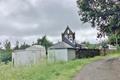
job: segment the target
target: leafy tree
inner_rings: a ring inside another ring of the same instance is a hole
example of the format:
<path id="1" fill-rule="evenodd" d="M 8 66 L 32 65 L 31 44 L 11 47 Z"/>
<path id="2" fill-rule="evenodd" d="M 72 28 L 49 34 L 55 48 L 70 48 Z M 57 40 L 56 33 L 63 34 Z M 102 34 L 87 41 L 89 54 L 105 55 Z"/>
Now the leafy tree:
<path id="1" fill-rule="evenodd" d="M 87 47 L 91 46 L 90 45 L 90 42 L 89 42 L 83 41 L 85 42 L 80 43 L 83 44 Z"/>
<path id="2" fill-rule="evenodd" d="M 120 0 L 77 0 L 77 4 L 79 9 L 80 9 L 79 12 L 80 18 L 81 16 L 81 21 L 85 22 L 84 23 L 88 22 L 91 23 L 92 27 L 98 28 L 97 29 L 99 32 L 97 37 L 101 38 L 102 37 L 106 35 L 109 36 L 112 34 L 116 34 L 116 36 L 120 35 Z"/>
<path id="3" fill-rule="evenodd" d="M 11 42 L 8 40 L 6 40 L 4 44 L 4 47 L 6 51 L 12 50 L 11 49 Z"/>
<path id="4" fill-rule="evenodd" d="M 32 45 L 32 46 L 37 44 L 37 42 L 36 44 L 33 40 Z"/>
<path id="5" fill-rule="evenodd" d="M 4 46 L 5 50 L 2 50 L 0 53 L 0 61 L 5 62 L 6 65 L 10 60 L 11 62 L 12 56 L 12 55 L 11 42 L 8 40 L 7 39 L 4 43 Z"/>
<path id="6" fill-rule="evenodd" d="M 20 49 L 25 49 L 31 46 L 29 45 L 24 42 L 20 47 Z"/>
<path id="7" fill-rule="evenodd" d="M 41 37 L 43 38 L 37 40 L 37 45 L 41 45 L 45 47 L 46 51 L 46 55 L 48 52 L 48 48 L 53 45 L 52 42 L 49 41 L 46 36 Z"/>
<path id="8" fill-rule="evenodd" d="M 0 50 L 2 50 L 2 45 L 1 47 L 2 43 L 0 41 Z"/>
<path id="9" fill-rule="evenodd" d="M 119 44 L 120 47 L 120 36 L 117 36 L 117 39 L 115 35 L 112 35 L 107 38 L 109 39 L 109 44 L 114 45 L 115 46 L 116 44 Z M 118 42 L 116 43 L 116 42 Z M 117 40 L 117 41 L 116 41 Z"/>
<path id="10" fill-rule="evenodd" d="M 10 61 L 12 60 L 12 50 L 10 51 L 1 51 L 0 54 L 0 61 L 4 62 L 6 64 Z"/>
<path id="11" fill-rule="evenodd" d="M 83 41 L 85 42 L 80 43 L 82 44 L 86 45 L 84 46 L 87 47 L 89 49 L 96 49 L 97 48 L 97 44 L 92 44 L 89 42 Z"/>
<path id="12" fill-rule="evenodd" d="M 102 48 L 103 54 L 105 57 L 106 53 L 106 52 L 108 48 L 107 41 L 102 41 L 100 44 Z"/>
<path id="13" fill-rule="evenodd" d="M 19 50 L 19 41 L 16 41 L 16 47 L 15 45 L 14 50 Z"/>

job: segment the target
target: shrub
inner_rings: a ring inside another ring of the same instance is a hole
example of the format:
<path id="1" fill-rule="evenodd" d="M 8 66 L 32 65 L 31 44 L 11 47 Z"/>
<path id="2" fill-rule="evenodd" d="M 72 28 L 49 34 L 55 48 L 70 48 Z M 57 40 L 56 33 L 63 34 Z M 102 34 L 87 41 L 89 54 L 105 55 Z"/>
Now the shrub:
<path id="1" fill-rule="evenodd" d="M 10 61 L 12 60 L 12 51 L 1 51 L 0 54 L 0 61 L 5 63 L 6 64 Z"/>

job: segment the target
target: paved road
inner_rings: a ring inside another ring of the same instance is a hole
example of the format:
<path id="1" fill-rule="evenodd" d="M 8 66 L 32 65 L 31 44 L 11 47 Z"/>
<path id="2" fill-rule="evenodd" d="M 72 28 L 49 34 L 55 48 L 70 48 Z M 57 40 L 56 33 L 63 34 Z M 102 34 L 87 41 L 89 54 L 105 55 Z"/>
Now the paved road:
<path id="1" fill-rule="evenodd" d="M 110 59 L 98 61 L 93 63 L 89 64 L 81 70 L 79 74 L 76 76 L 74 80 L 120 80 L 120 59 L 118 58 L 113 58 L 115 59 Z"/>

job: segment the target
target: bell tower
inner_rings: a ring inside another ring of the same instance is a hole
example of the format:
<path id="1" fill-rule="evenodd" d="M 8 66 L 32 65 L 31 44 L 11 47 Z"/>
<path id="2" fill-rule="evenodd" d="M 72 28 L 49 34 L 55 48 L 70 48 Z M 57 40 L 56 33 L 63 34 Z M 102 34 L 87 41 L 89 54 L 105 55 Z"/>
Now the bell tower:
<path id="1" fill-rule="evenodd" d="M 70 44 L 74 45 L 75 43 L 75 32 L 72 31 L 69 27 L 68 25 L 64 32 L 63 34 L 62 32 L 62 41 L 67 43 Z"/>

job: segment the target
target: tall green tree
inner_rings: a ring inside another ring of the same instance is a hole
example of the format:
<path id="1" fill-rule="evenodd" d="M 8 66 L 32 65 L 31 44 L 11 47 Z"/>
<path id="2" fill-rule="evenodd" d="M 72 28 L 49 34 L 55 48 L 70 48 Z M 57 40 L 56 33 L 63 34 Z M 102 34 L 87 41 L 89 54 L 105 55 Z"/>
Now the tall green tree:
<path id="1" fill-rule="evenodd" d="M 24 42 L 25 43 L 21 44 L 19 49 L 25 49 L 29 47 L 30 47 L 30 45 Z"/>
<path id="2" fill-rule="evenodd" d="M 116 34 L 116 36 L 120 35 L 120 0 L 77 0 L 77 4 L 79 9 L 79 14 L 82 22 L 83 21 L 84 23 L 88 22 L 91 23 L 92 27 L 98 28 L 97 29 L 99 32 L 97 37 L 101 38 L 102 37 L 106 35 L 109 36 L 112 34 Z"/>
<path id="3" fill-rule="evenodd" d="M 11 62 L 12 56 L 12 55 L 11 42 L 8 40 L 6 40 L 4 44 L 5 51 L 4 49 L 1 53 L 1 58 L 0 56 L 1 61 L 5 63 L 6 65 L 10 60 Z"/>
<path id="4" fill-rule="evenodd" d="M 109 43 L 110 44 L 114 45 L 115 46 L 117 44 L 119 44 L 120 47 L 120 34 L 119 37 L 118 35 L 116 39 L 116 35 L 112 34 L 114 35 L 112 35 L 108 37 Z M 117 42 L 116 44 L 116 40 L 117 38 Z"/>
<path id="5" fill-rule="evenodd" d="M 14 50 L 19 50 L 19 41 L 16 41 L 16 46 L 15 44 Z"/>
<path id="6" fill-rule="evenodd" d="M 44 37 L 38 39 L 37 42 L 38 45 L 40 45 L 44 46 L 46 50 L 46 55 L 48 52 L 48 48 L 54 44 L 48 40 L 46 36 L 42 36 Z"/>
<path id="7" fill-rule="evenodd" d="M 11 42 L 8 40 L 6 40 L 4 44 L 4 47 L 6 51 L 12 50 L 11 49 Z"/>

